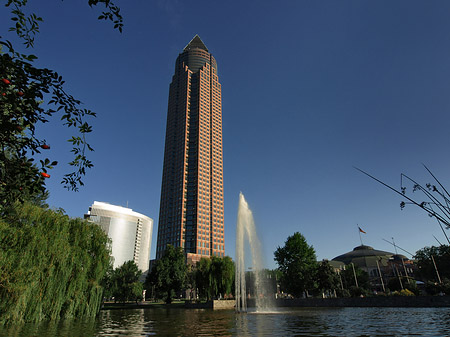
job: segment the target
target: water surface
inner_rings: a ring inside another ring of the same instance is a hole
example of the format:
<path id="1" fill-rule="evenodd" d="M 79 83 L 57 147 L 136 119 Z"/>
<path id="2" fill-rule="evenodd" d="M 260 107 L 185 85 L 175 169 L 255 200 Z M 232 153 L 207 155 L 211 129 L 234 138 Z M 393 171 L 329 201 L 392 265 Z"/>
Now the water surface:
<path id="1" fill-rule="evenodd" d="M 50 337 L 61 336 L 199 336 L 450 336 L 450 308 L 296 308 L 280 308 L 277 312 L 237 314 L 230 310 L 215 311 L 208 309 L 153 308 L 149 309 L 106 310 L 101 312 L 97 319 L 84 321 L 76 320 L 67 320 L 56 323 L 28 324 L 0 330 L 0 336 L 46 336 Z"/>

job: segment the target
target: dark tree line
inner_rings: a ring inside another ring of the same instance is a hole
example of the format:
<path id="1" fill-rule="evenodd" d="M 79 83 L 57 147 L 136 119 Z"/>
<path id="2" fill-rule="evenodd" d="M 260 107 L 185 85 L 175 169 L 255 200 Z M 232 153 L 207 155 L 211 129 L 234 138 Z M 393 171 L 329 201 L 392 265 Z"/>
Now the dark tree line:
<path id="1" fill-rule="evenodd" d="M 185 254 L 181 248 L 176 248 L 171 245 L 168 245 L 162 258 L 156 261 L 146 280 L 145 285 L 148 296 L 157 299 L 161 299 L 170 304 L 175 298 L 180 296 L 182 291 L 188 292 L 188 297 L 193 297 L 198 295 L 199 299 L 210 300 L 232 294 L 234 283 L 234 264 L 230 257 L 219 258 L 214 256 L 210 258 L 202 258 L 197 262 L 195 266 L 186 264 Z"/>
<path id="2" fill-rule="evenodd" d="M 447 245 L 441 245 L 438 247 L 434 246 L 430 247 L 425 247 L 416 252 L 415 257 L 417 262 L 418 270 L 417 275 L 419 279 L 425 282 L 427 293 L 433 294 L 444 293 L 448 295 L 450 294 L 450 247 Z"/>

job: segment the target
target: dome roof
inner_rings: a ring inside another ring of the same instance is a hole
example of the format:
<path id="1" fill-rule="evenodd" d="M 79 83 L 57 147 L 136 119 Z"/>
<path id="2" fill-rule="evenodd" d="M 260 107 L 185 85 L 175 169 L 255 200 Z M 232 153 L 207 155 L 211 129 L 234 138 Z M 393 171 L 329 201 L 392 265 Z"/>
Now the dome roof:
<path id="1" fill-rule="evenodd" d="M 381 265 L 386 265 L 388 260 L 394 255 L 394 253 L 378 250 L 376 250 L 372 247 L 364 245 L 361 245 L 356 247 L 351 251 L 344 254 L 338 256 L 332 259 L 334 261 L 340 261 L 346 264 L 354 263 L 356 265 L 363 268 L 372 267 L 376 266 L 377 259 Z"/>
<path id="2" fill-rule="evenodd" d="M 404 255 L 398 254 L 394 254 L 392 257 L 394 261 L 407 261 L 410 259 L 408 258 Z"/>

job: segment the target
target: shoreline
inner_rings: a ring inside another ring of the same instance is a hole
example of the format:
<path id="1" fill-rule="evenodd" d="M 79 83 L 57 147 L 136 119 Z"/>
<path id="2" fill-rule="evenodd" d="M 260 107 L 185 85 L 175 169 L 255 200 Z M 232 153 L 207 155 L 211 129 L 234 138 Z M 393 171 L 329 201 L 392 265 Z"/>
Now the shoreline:
<path id="1" fill-rule="evenodd" d="M 376 297 L 350 298 L 319 298 L 297 299 L 279 299 L 275 300 L 275 307 L 292 307 L 307 308 L 330 307 L 406 307 L 404 308 L 450 307 L 450 296 L 387 296 L 385 297 L 380 296 Z M 201 309 L 224 310 L 234 310 L 235 304 L 235 300 L 215 300 L 206 302 L 200 303 L 178 301 L 170 304 L 150 302 L 128 303 L 104 303 L 101 310 L 130 309 L 154 309 L 158 308 L 173 309 Z M 248 299 L 248 307 L 254 307 L 254 299 Z"/>

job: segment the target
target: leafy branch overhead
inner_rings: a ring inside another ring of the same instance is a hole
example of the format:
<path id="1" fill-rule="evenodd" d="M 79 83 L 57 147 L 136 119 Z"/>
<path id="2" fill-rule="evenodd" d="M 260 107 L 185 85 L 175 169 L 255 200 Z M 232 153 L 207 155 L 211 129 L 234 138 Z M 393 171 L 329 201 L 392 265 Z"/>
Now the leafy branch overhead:
<path id="1" fill-rule="evenodd" d="M 444 235 L 449 243 L 450 245 L 450 241 L 444 229 L 444 225 L 446 229 L 450 229 L 450 195 L 445 187 L 437 178 L 428 167 L 424 165 L 425 168 L 435 182 L 434 184 L 430 183 L 426 183 L 425 185 L 419 183 L 405 174 L 401 173 L 401 185 L 399 190 L 385 183 L 366 172 L 356 167 L 356 169 L 376 181 L 403 197 L 407 201 L 401 201 L 400 206 L 401 210 L 409 204 L 417 206 L 427 212 L 430 217 L 434 217 L 437 221 Z M 423 199 L 417 199 L 417 194 L 412 194 L 420 191 Z M 408 190 L 408 184 L 410 185 Z"/>
<path id="2" fill-rule="evenodd" d="M 39 24 L 44 21 L 42 18 L 33 13 L 26 15 L 22 9 L 27 5 L 28 0 L 7 0 L 5 6 L 11 9 L 10 13 L 12 14 L 11 20 L 16 23 L 8 30 L 15 32 L 19 38 L 23 40 L 26 47 L 33 47 L 35 36 L 39 31 Z M 123 29 L 123 18 L 120 12 L 120 8 L 111 1 L 107 0 L 88 0 L 88 5 L 91 7 L 103 4 L 106 10 L 97 18 L 100 20 L 108 20 L 112 21 L 114 25 L 114 29 L 118 29 L 121 33 Z"/>
<path id="3" fill-rule="evenodd" d="M 112 21 L 114 25 L 114 29 L 118 29 L 121 33 L 122 32 L 123 26 L 123 19 L 120 13 L 120 8 L 112 3 L 111 1 L 107 0 L 89 0 L 89 4 L 91 7 L 98 4 L 98 3 L 102 3 L 105 5 L 106 11 L 105 11 L 101 13 L 103 14 L 98 17 L 99 20 L 108 20 Z"/>
<path id="4" fill-rule="evenodd" d="M 0 136 L 0 204 L 5 205 L 16 200 L 25 200 L 29 195 L 45 192 L 45 179 L 50 177 L 48 171 L 57 165 L 57 161 L 46 158 L 40 161 L 40 167 L 34 161 L 34 156 L 44 150 L 50 150 L 50 144 L 44 139 L 37 137 L 36 129 L 40 123 L 47 123 L 52 116 L 60 114 L 62 124 L 76 130 L 76 134 L 70 137 L 68 141 L 72 144 L 73 159 L 69 163 L 73 168 L 73 172 L 65 174 L 61 183 L 68 189 L 76 191 L 83 183 L 82 178 L 86 173 L 86 169 L 94 167 L 87 155 L 93 149 L 85 137 L 93 130 L 87 119 L 97 116 L 93 111 L 81 108 L 82 102 L 65 91 L 63 78 L 55 71 L 45 68 L 37 68 L 31 63 L 38 57 L 18 52 L 11 42 L 0 37 L 0 119 L 0 128 L 2 132 Z M 34 13 L 26 14 L 25 9 L 28 0 L 7 0 L 4 6 L 10 9 L 11 19 L 15 24 L 9 29 L 23 41 L 26 48 L 34 47 L 35 38 L 43 19 Z M 118 8 L 113 2 L 106 0 L 89 0 L 88 5 L 92 7 L 101 4 L 106 8 L 99 18 L 113 21 L 114 27 L 121 32 L 123 27 L 123 19 Z"/>
<path id="5" fill-rule="evenodd" d="M 49 118 L 59 111 L 63 112 L 61 119 L 66 126 L 76 128 L 80 136 L 73 137 L 69 140 L 73 146 L 72 151 L 75 155 L 75 159 L 69 164 L 75 168 L 74 172 L 69 173 L 64 176 L 63 181 L 65 187 L 72 190 L 77 190 L 78 186 L 83 184 L 81 178 L 85 173 L 85 169 L 92 167 L 91 161 L 87 159 L 86 152 L 93 150 L 86 140 L 86 134 L 91 132 L 92 128 L 84 119 L 89 116 L 95 117 L 95 113 L 86 109 L 81 109 L 81 103 L 64 90 L 62 77 L 52 70 L 36 68 L 30 63 L 9 53 L 0 54 L 0 72 L 2 77 L 1 88 L 1 118 L 0 122 L 3 130 L 1 137 L 2 149 L 8 150 L 9 160 L 16 159 L 24 162 L 29 155 L 33 156 L 43 150 L 49 150 L 50 146 L 45 139 L 39 139 L 36 135 L 36 126 L 40 123 L 47 123 Z M 50 166 L 50 161 L 47 159 L 41 162 L 41 171 L 45 173 L 58 163 L 54 160 Z M 2 172 L 2 181 L 14 183 L 7 167 Z M 0 42 L 11 51 L 12 46 L 8 43 Z M 52 96 L 46 105 L 42 104 L 47 96 Z M 6 161 L 7 154 L 3 150 L 2 156 Z"/>

